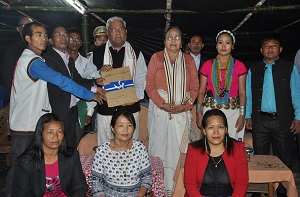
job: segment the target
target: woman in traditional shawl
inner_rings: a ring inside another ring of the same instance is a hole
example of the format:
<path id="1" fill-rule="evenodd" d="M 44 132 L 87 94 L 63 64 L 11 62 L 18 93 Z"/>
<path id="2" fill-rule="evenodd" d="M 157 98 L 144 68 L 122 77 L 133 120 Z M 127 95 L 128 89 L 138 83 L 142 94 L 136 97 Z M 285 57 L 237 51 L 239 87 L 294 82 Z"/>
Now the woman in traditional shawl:
<path id="1" fill-rule="evenodd" d="M 146 80 L 146 92 L 150 98 L 148 120 L 149 144 L 149 155 L 156 156 L 162 159 L 164 166 L 164 182 L 166 190 L 166 196 L 171 196 L 173 191 L 174 183 L 173 179 L 175 170 L 179 160 L 180 154 L 185 154 L 187 149 L 188 140 L 192 115 L 190 111 L 195 100 L 198 94 L 199 82 L 195 64 L 193 58 L 189 55 L 183 53 L 180 49 L 182 45 L 182 33 L 178 27 L 171 27 L 166 31 L 165 38 L 165 49 L 154 54 L 149 62 Z"/>

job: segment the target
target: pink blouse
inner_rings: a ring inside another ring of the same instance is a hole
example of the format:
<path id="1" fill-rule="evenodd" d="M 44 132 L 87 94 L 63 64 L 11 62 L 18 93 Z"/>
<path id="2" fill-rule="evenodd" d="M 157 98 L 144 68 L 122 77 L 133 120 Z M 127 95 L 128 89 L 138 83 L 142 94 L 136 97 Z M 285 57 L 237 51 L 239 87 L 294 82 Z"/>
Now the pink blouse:
<path id="1" fill-rule="evenodd" d="M 52 164 L 45 164 L 46 184 L 46 189 L 45 193 L 43 197 L 48 197 L 52 196 L 61 197 L 67 197 L 64 193 L 61 187 L 60 181 L 59 174 L 58 160 Z"/>
<path id="2" fill-rule="evenodd" d="M 239 82 L 238 80 L 239 76 L 248 74 L 247 73 L 247 70 L 244 64 L 240 61 L 236 59 L 233 60 L 235 61 L 234 63 L 232 81 L 232 85 L 231 83 L 229 98 L 238 96 L 238 92 L 239 86 L 238 87 Z M 205 62 L 199 71 L 199 73 L 207 77 L 207 82 L 206 93 L 210 90 L 212 91 L 213 95 L 215 95 L 212 78 L 212 69 L 213 59 L 212 59 Z M 221 69 L 221 87 L 224 87 L 225 79 L 226 69 Z"/>

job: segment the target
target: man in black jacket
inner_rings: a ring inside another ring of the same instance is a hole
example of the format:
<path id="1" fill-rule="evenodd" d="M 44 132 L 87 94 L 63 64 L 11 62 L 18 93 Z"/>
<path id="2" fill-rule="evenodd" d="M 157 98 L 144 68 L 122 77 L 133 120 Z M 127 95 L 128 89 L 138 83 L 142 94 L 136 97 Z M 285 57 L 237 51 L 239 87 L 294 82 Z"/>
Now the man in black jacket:
<path id="1" fill-rule="evenodd" d="M 101 73 L 113 69 L 128 66 L 131 71 L 138 100 L 144 99 L 144 91 L 146 84 L 146 75 L 147 69 L 144 57 L 141 51 L 136 47 L 131 45 L 127 40 L 127 35 L 126 22 L 120 17 L 115 16 L 107 20 L 107 26 L 108 42 L 104 45 L 95 48 L 89 59 L 83 76 L 87 78 L 92 78 L 99 77 Z M 97 108 L 98 138 L 98 143 L 99 145 L 110 140 L 113 136 L 110 125 L 112 115 L 119 110 L 125 110 L 133 113 L 137 125 L 132 139 L 138 139 L 139 135 L 139 115 L 140 107 L 139 102 L 127 103 L 121 106 L 112 107 L 108 107 L 108 103 L 104 101 L 103 104 L 98 104 Z"/>
<path id="2" fill-rule="evenodd" d="M 204 46 L 203 40 L 201 36 L 199 35 L 194 35 L 190 38 L 190 42 L 188 44 L 190 50 L 190 54 L 193 58 L 194 59 L 197 71 L 201 68 L 204 62 L 208 60 L 208 58 L 202 54 L 201 53 L 202 50 Z"/>
<path id="3" fill-rule="evenodd" d="M 82 78 L 76 69 L 74 59 L 68 54 L 67 49 L 69 41 L 69 37 L 66 28 L 62 25 L 55 25 L 52 29 L 49 35 L 50 37 L 49 41 L 52 45 L 43 56 L 45 58 L 47 65 L 56 71 L 61 73 L 61 74 L 70 78 L 80 85 L 95 92 L 99 92 L 103 91 L 103 95 L 105 91 L 101 88 L 94 87 L 94 80 L 90 79 L 86 79 Z M 64 130 L 67 137 L 67 145 L 76 148 L 78 144 L 75 142 L 79 142 L 79 139 L 76 139 L 76 125 L 79 126 L 77 129 L 81 129 L 78 122 L 78 117 L 77 100 L 75 96 L 62 90 L 56 86 L 52 84 L 48 83 L 48 91 L 50 104 L 52 108 L 52 112 L 60 116 L 64 123 Z M 97 82 L 100 83 L 101 79 L 96 79 Z"/>
<path id="4" fill-rule="evenodd" d="M 260 51 L 265 58 L 254 65 L 252 65 L 248 73 L 246 84 L 246 94 L 247 98 L 246 113 L 246 129 L 252 129 L 254 153 L 260 155 L 269 155 L 271 146 L 274 154 L 290 168 L 292 159 L 292 145 L 294 142 L 294 135 L 300 132 L 300 76 L 296 68 L 293 63 L 280 59 L 279 56 L 283 49 L 279 39 L 276 35 L 262 39 Z M 286 190 L 281 183 L 277 189 L 277 197 L 286 197 Z"/>

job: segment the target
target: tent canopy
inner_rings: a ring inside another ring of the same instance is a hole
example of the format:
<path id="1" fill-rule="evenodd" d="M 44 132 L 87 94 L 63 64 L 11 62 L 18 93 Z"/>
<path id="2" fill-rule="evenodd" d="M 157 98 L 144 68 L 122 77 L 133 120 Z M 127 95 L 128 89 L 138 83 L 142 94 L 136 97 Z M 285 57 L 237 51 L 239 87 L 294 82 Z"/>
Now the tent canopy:
<path id="1" fill-rule="evenodd" d="M 216 55 L 215 44 L 215 36 L 220 30 L 227 29 L 233 31 L 237 40 L 233 56 L 249 64 L 262 58 L 259 49 L 259 41 L 264 35 L 276 33 L 280 35 L 284 49 L 281 57 L 292 61 L 296 52 L 300 47 L 300 38 L 299 34 L 300 30 L 300 4 L 299 0 L 214 0 L 207 1 L 201 0 L 187 0 L 183 1 L 177 0 L 88 0 L 80 1 L 83 5 L 87 6 L 88 26 L 88 33 L 91 44 L 93 40 L 92 34 L 94 27 L 101 25 L 105 25 L 105 21 L 112 16 L 121 16 L 127 23 L 128 37 L 128 41 L 134 45 L 138 45 L 144 53 L 148 61 L 154 52 L 162 50 L 164 46 L 163 39 L 166 25 L 177 26 L 182 30 L 184 39 L 187 40 L 192 34 L 200 34 L 204 39 L 205 46 L 202 53 L 212 58 Z M 83 15 L 78 12 L 64 0 L 0 0 L 2 7 L 0 11 L 0 37 L 1 41 L 0 50 L 0 59 L 7 44 L 11 43 L 19 36 L 15 29 L 20 18 L 24 16 L 29 16 L 38 22 L 44 25 L 48 28 L 58 23 L 64 24 L 69 27 L 76 27 L 81 28 Z"/>

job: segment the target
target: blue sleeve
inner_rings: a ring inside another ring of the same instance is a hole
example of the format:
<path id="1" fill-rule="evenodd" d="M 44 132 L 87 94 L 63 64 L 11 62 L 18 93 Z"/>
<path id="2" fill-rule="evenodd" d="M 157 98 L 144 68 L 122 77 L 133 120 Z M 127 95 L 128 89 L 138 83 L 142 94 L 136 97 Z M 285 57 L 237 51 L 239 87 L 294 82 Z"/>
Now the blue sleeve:
<path id="1" fill-rule="evenodd" d="M 59 87 L 59 88 L 76 96 L 85 100 L 89 101 L 93 99 L 94 95 L 94 93 L 79 85 L 69 78 L 64 76 L 58 72 L 55 71 L 51 68 L 44 62 L 40 59 L 35 59 L 32 63 L 28 69 L 31 76 L 35 78 L 40 79 L 55 85 Z"/>
<path id="2" fill-rule="evenodd" d="M 295 119 L 300 120 L 300 75 L 295 65 L 294 67 L 291 76 L 290 86 L 291 90 L 292 103 L 295 111 L 294 113 L 295 115 Z"/>
<path id="3" fill-rule="evenodd" d="M 246 80 L 246 112 L 245 119 L 251 118 L 252 112 L 252 95 L 251 78 L 251 70 L 249 70 L 248 73 Z"/>

